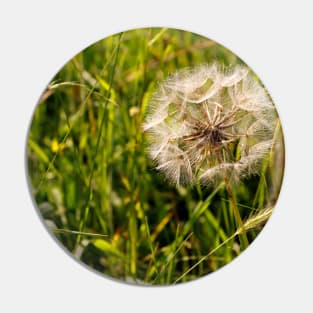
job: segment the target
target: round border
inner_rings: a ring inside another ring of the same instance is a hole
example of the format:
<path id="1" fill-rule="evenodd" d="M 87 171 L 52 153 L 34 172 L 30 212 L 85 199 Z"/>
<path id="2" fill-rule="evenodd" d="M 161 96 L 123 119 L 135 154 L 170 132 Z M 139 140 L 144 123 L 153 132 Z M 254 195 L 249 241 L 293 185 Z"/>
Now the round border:
<path id="1" fill-rule="evenodd" d="M 13 4 L 10 8 L 14 23 L 7 18 L 3 22 L 6 29 L 10 28 L 10 38 L 4 38 L 5 47 L 14 38 L 10 51 L 4 52 L 3 58 L 12 60 L 3 66 L 7 85 L 3 101 L 8 104 L 2 107 L 2 142 L 5 148 L 1 167 L 3 186 L 9 189 L 5 193 L 3 206 L 7 223 L 3 226 L 4 251 L 9 251 L 9 256 L 4 259 L 3 274 L 7 295 L 1 306 L 23 309 L 27 308 L 39 313 L 44 306 L 51 313 L 60 307 L 81 312 L 86 310 L 114 308 L 118 311 L 132 308 L 139 312 L 179 309 L 184 312 L 197 308 L 229 312 L 234 307 L 243 312 L 250 312 L 252 307 L 257 312 L 264 312 L 268 307 L 281 309 L 307 311 L 312 305 L 306 284 L 312 276 L 312 252 L 307 251 L 311 243 L 310 224 L 313 212 L 309 209 L 310 179 L 312 145 L 308 144 L 310 138 L 305 128 L 310 126 L 312 106 L 307 104 L 310 98 L 310 57 L 313 48 L 309 43 L 310 10 L 303 5 L 284 4 L 284 15 L 280 14 L 281 10 L 279 1 L 257 7 L 244 1 L 238 1 L 234 4 L 192 2 L 193 6 L 159 1 L 154 9 L 146 5 L 115 1 L 109 8 L 114 14 L 108 12 L 108 4 L 97 4 L 97 9 L 90 3 L 87 9 L 85 4 L 63 3 L 48 4 L 49 14 L 46 5 L 33 2 L 27 2 L 28 14 L 23 16 L 15 11 Z M 146 26 L 164 26 L 186 29 L 217 41 L 244 59 L 256 72 L 269 89 L 283 124 L 286 144 L 286 166 L 283 186 L 274 212 L 266 227 L 245 253 L 227 266 L 213 274 L 185 285 L 162 289 L 137 288 L 110 281 L 106 281 L 72 261 L 53 241 L 39 221 L 30 199 L 24 173 L 25 135 L 38 97 L 55 72 L 78 51 L 95 41 L 121 30 Z M 304 43 L 300 50 L 298 43 L 292 43 L 291 33 Z M 297 21 L 293 23 L 295 12 L 300 14 Z M 69 18 L 75 27 L 68 27 Z M 10 116 L 14 116 L 17 122 L 13 123 Z M 23 12 L 22 2 L 19 11 Z"/>

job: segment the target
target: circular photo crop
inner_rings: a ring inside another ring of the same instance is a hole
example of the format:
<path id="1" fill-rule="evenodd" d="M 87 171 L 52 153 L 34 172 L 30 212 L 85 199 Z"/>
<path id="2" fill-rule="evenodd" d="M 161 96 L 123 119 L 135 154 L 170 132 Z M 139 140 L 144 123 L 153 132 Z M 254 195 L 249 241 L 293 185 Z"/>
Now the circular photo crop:
<path id="1" fill-rule="evenodd" d="M 98 41 L 73 57 L 53 78 L 41 95 L 33 115 L 27 139 L 27 172 L 31 194 L 47 229 L 73 258 L 107 278 L 138 285 L 170 285 L 192 281 L 216 271 L 241 254 L 255 239 L 271 215 L 280 191 L 284 169 L 284 145 L 281 124 L 273 102 L 266 88 L 253 71 L 238 57 L 226 48 L 211 40 L 190 32 L 165 28 L 145 28 L 126 31 Z"/>

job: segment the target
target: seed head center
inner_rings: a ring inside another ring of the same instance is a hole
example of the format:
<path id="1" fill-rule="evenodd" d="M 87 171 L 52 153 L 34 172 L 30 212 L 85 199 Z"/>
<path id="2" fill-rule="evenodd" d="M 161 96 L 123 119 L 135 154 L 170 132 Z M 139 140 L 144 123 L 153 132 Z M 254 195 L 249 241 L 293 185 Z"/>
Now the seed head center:
<path id="1" fill-rule="evenodd" d="M 214 126 L 212 126 L 207 128 L 206 128 L 203 133 L 204 138 L 205 136 L 205 141 L 213 147 L 215 148 L 220 146 L 223 145 L 223 141 L 228 140 L 229 138 L 223 131 L 223 130 L 218 127 Z"/>

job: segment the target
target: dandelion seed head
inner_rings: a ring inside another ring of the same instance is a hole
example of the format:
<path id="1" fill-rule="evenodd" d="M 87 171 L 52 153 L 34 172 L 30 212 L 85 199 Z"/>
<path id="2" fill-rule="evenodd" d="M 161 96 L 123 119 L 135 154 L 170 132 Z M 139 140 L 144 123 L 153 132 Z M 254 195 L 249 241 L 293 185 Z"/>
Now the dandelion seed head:
<path id="1" fill-rule="evenodd" d="M 148 106 L 143 129 L 147 134 L 149 146 L 149 155 L 157 164 L 156 168 L 161 171 L 172 184 L 192 184 L 199 181 L 205 184 L 215 182 L 227 177 L 231 180 L 236 181 L 253 174 L 257 174 L 263 158 L 267 155 L 273 144 L 273 133 L 278 118 L 273 104 L 265 89 L 258 81 L 247 67 L 240 65 L 223 68 L 216 62 L 209 65 L 203 65 L 193 68 L 182 69 L 171 75 L 159 85 Z"/>

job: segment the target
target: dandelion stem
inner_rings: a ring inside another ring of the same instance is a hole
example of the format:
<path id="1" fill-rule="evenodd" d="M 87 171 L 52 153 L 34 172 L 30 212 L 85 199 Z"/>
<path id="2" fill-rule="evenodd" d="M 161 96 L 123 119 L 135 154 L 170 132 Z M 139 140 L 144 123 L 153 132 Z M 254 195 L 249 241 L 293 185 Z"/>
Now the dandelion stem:
<path id="1" fill-rule="evenodd" d="M 236 223 L 236 227 L 242 230 L 240 234 L 239 233 L 239 238 L 241 245 L 243 248 L 243 250 L 249 246 L 249 242 L 246 233 L 237 204 L 235 198 L 233 191 L 230 185 L 229 179 L 225 176 L 225 187 L 229 197 L 230 203 L 230 207 L 232 211 L 235 218 Z"/>
<path id="2" fill-rule="evenodd" d="M 228 177 L 226 172 L 224 170 L 224 178 L 226 191 L 229 197 L 231 210 L 235 219 L 237 229 L 241 228 L 242 232 L 239 235 L 239 237 L 240 243 L 243 249 L 243 250 L 249 246 L 249 242 L 244 228 L 243 222 L 241 218 L 240 212 L 238 208 L 235 196 L 231 186 L 230 181 Z M 220 163 L 222 163 L 222 157 L 220 153 L 217 153 L 217 157 Z"/>

